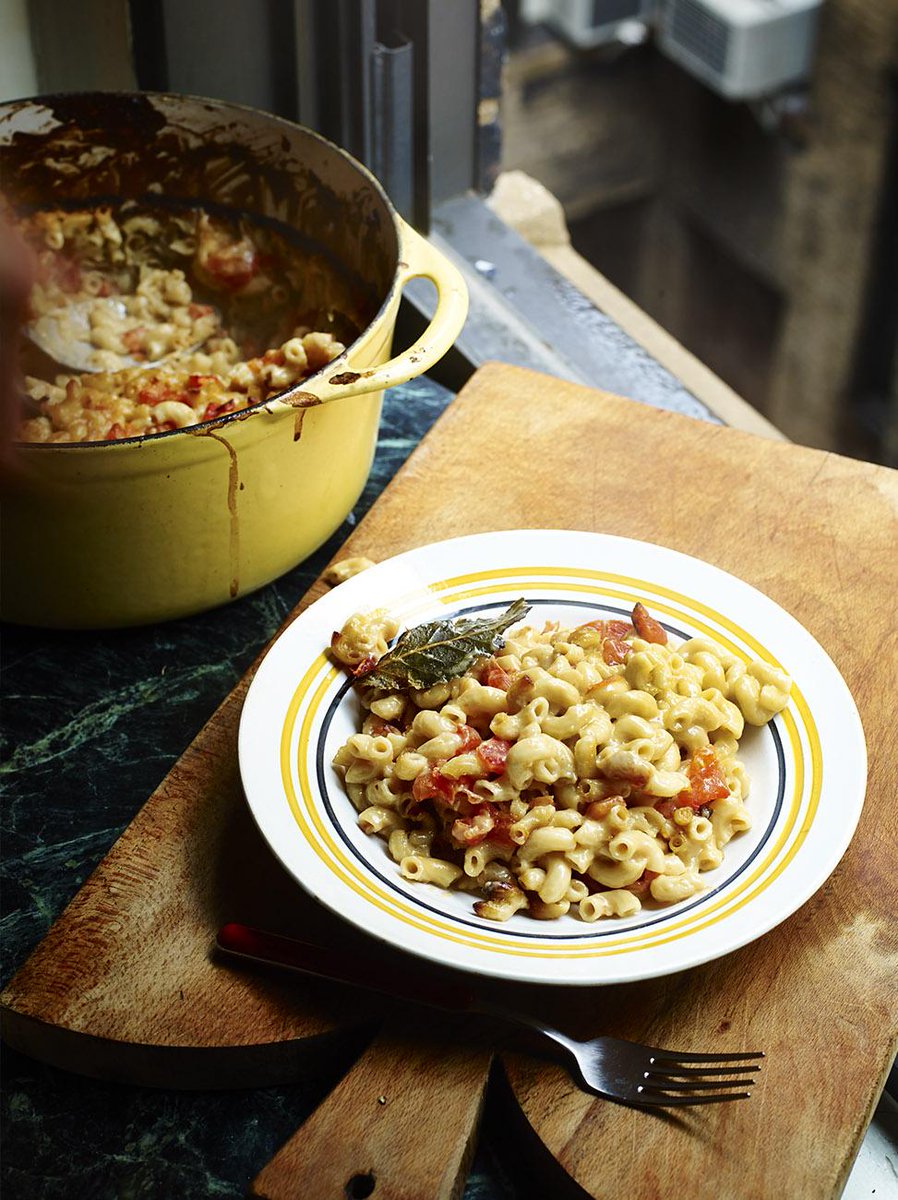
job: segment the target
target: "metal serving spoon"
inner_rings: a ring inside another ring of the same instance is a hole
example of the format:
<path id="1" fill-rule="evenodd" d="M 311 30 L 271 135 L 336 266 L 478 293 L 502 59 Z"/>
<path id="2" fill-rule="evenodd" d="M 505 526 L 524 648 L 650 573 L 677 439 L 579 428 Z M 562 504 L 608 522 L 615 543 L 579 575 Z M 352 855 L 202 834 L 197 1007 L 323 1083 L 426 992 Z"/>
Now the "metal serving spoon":
<path id="1" fill-rule="evenodd" d="M 184 347 L 155 360 L 139 359 L 133 356 L 105 350 L 104 355 L 113 354 L 116 365 L 97 365 L 92 359 L 98 348 L 90 342 L 91 329 L 90 316 L 100 306 L 106 307 L 117 317 L 128 316 L 122 299 L 112 296 L 90 298 L 73 302 L 63 307 L 44 314 L 29 323 L 25 329 L 26 336 L 42 351 L 61 366 L 80 374 L 137 367 L 150 368 L 175 354 L 189 353 L 198 349 L 208 339 L 208 335 L 190 346 Z M 217 321 L 221 316 L 214 310 Z"/>

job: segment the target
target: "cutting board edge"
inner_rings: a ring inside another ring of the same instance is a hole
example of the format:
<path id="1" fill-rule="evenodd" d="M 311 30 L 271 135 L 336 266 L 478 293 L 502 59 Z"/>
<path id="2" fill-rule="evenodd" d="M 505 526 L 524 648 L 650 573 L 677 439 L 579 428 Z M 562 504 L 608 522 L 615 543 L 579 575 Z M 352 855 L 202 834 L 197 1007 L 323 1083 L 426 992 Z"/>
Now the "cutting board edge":
<path id="1" fill-rule="evenodd" d="M 89 1078 L 132 1085 L 179 1090 L 223 1090 L 252 1087 L 268 1087 L 299 1082 L 317 1067 L 332 1064 L 336 1078 L 364 1049 L 374 1033 L 370 1026 L 337 1026 L 326 1032 L 285 1041 L 242 1045 L 194 1046 L 154 1044 L 112 1039 L 75 1030 L 19 1012 L 0 1001 L 0 1038 L 8 1047 L 46 1065 Z"/>

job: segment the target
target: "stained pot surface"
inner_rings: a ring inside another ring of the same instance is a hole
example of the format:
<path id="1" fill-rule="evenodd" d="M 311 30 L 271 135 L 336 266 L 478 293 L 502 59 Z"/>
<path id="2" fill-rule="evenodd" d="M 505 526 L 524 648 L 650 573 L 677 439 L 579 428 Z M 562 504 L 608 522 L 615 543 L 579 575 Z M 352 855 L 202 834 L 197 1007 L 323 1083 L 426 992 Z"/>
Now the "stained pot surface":
<path id="1" fill-rule="evenodd" d="M 379 184 L 364 168 L 317 134 L 269 114 L 225 102 L 156 93 L 84 93 L 45 97 L 0 105 L 0 160 L 6 197 L 16 208 L 75 207 L 126 200 L 219 207 L 285 225 L 308 256 L 307 284 L 302 299 L 304 307 L 334 311 L 360 333 L 372 322 L 390 291 L 398 262 L 398 239 L 395 215 Z"/>

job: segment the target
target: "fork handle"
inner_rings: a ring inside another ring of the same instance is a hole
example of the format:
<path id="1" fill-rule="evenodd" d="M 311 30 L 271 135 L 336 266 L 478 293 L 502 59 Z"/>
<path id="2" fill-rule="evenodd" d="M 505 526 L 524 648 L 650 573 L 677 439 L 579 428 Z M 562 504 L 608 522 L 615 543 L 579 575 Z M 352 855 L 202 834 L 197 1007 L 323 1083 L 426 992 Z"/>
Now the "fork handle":
<path id="1" fill-rule="evenodd" d="M 402 1000 L 458 1012 L 470 1012 L 476 1008 L 476 994 L 458 983 L 428 977 L 415 965 L 415 970 L 403 970 L 404 963 L 389 964 L 374 956 L 316 945 L 264 931 L 239 923 L 228 923 L 219 930 L 216 939 L 216 948 L 229 957 L 291 969 L 303 974 L 358 987 Z"/>
<path id="2" fill-rule="evenodd" d="M 256 929 L 240 923 L 228 923 L 218 931 L 216 948 L 230 958 L 290 969 L 302 974 L 345 984 L 395 998 L 447 1011 L 475 1014 L 499 1022 L 494 1034 L 496 1048 L 518 1041 L 540 1057 L 545 1057 L 550 1046 L 555 1052 L 548 1057 L 563 1059 L 569 1071 L 581 1078 L 572 1041 L 559 1031 L 531 1017 L 484 1002 L 473 990 L 452 981 L 445 981 L 424 975 L 417 962 L 414 970 L 396 969 L 373 956 L 324 947 Z"/>

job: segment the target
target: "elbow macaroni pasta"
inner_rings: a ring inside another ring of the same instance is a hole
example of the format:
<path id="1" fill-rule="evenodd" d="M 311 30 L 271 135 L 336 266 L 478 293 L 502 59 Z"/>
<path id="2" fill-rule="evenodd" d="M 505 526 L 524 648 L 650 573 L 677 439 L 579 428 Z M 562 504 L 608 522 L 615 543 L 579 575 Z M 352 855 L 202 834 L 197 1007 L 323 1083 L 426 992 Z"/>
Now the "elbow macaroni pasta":
<path id="1" fill-rule="evenodd" d="M 114 213 L 107 205 L 84 211 L 38 211 L 19 221 L 23 234 L 35 251 L 38 275 L 29 298 L 34 319 L 52 317 L 63 338 L 88 344 L 91 372 L 42 378 L 25 370 L 25 390 L 40 414 L 22 422 L 17 437 L 25 442 L 82 442 L 148 435 L 189 426 L 259 404 L 288 389 L 337 357 L 346 348 L 329 333 L 312 330 L 299 310 L 317 264 L 272 229 L 211 217 L 201 210 L 139 211 L 125 204 Z M 71 305 L 86 313 L 86 330 L 71 320 Z M 47 365 L 38 359 L 33 370 L 44 372 Z"/>
<path id="2" fill-rule="evenodd" d="M 676 647 L 639 604 L 631 622 L 592 621 L 568 630 L 550 622 L 541 631 L 526 625 L 511 632 L 497 657 L 480 659 L 465 674 L 426 690 L 381 691 L 356 683 L 367 716 L 333 758 L 365 831 L 383 838 L 403 877 L 480 894 L 473 909 L 485 919 L 503 921 L 520 912 L 545 921 L 570 913 L 587 922 L 633 915 L 646 903 L 673 904 L 702 890 L 701 874 L 720 866 L 727 842 L 750 828 L 747 775 L 736 754 L 745 723 L 764 724 L 789 704 L 790 679 L 761 662 L 744 663 L 709 641 L 694 638 Z M 331 653 L 354 673 L 382 657 L 399 626 L 384 609 L 353 615 L 332 640 Z"/>

